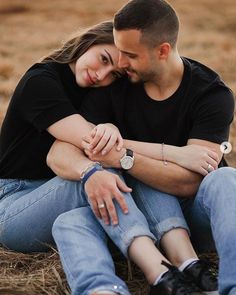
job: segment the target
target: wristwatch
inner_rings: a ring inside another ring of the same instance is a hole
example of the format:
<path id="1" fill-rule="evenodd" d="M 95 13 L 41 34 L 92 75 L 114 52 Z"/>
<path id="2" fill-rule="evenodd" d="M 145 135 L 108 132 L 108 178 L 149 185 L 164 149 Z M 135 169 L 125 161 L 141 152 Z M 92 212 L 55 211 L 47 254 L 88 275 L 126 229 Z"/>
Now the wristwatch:
<path id="1" fill-rule="evenodd" d="M 120 160 L 121 168 L 125 170 L 128 170 L 132 168 L 134 164 L 134 158 L 133 151 L 129 149 L 126 149 L 126 152 Z"/>

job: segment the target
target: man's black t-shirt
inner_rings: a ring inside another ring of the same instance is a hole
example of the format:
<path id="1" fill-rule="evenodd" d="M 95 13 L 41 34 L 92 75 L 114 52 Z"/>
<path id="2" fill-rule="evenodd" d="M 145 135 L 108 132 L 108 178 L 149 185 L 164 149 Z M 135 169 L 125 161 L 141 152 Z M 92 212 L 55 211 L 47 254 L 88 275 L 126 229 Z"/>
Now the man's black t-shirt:
<path id="1" fill-rule="evenodd" d="M 40 179 L 45 178 L 50 178 L 56 175 L 47 167 L 46 158 L 48 152 L 55 138 L 46 131 L 47 127 L 59 120 L 67 116 L 77 113 L 83 98 L 89 90 L 80 87 L 76 84 L 75 77 L 68 64 L 48 63 L 46 64 L 36 64 L 29 69 L 22 78 L 17 86 L 10 102 L 8 110 L 1 129 L 0 142 L 0 178 Z"/>
<path id="2" fill-rule="evenodd" d="M 133 84 L 125 79 L 116 82 L 109 88 L 96 90 L 96 92 L 91 91 L 82 104 L 81 113 L 88 120 L 96 124 L 103 122 L 112 122 L 119 128 L 124 138 L 140 141 L 159 143 L 164 143 L 172 145 L 181 146 L 186 145 L 188 139 L 200 139 L 214 142 L 219 144 L 228 139 L 229 133 L 229 126 L 233 119 L 234 109 L 234 97 L 232 92 L 223 82 L 215 72 L 203 65 L 195 61 L 182 57 L 184 65 L 184 73 L 182 82 L 176 92 L 170 97 L 162 101 L 155 101 L 146 94 L 143 83 Z"/>

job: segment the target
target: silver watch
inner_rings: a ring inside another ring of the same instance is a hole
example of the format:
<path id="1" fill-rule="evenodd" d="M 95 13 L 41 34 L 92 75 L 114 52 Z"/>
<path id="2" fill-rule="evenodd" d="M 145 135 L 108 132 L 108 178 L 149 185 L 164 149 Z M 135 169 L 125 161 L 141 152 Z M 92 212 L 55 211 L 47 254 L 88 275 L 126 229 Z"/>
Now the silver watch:
<path id="1" fill-rule="evenodd" d="M 133 151 L 129 149 L 126 149 L 126 153 L 124 155 L 120 160 L 121 167 L 125 170 L 128 170 L 132 168 L 134 164 L 134 158 Z"/>

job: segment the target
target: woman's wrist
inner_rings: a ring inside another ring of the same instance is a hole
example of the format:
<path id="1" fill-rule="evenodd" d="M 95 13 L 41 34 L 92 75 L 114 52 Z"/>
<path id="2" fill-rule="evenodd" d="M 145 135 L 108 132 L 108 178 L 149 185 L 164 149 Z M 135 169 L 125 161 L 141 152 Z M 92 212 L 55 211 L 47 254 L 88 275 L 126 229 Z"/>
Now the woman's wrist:
<path id="1" fill-rule="evenodd" d="M 167 161 L 178 164 L 180 154 L 181 150 L 180 151 L 181 147 L 169 145 L 163 145 L 163 143 L 161 148 L 162 150 L 161 155 L 162 153 L 162 160 Z"/>

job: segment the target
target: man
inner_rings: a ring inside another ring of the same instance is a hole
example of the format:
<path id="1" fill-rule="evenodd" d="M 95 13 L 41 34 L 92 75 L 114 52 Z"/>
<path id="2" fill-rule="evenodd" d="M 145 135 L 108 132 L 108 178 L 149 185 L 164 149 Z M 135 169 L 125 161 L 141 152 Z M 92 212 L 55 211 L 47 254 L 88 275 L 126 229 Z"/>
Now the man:
<path id="1" fill-rule="evenodd" d="M 115 84 L 111 89 L 98 91 L 85 105 L 87 115 L 92 107 L 97 112 L 97 122 L 112 122 L 116 124 L 125 138 L 147 142 L 162 143 L 178 146 L 194 144 L 216 150 L 221 160 L 222 156 L 219 145 L 228 138 L 229 126 L 233 119 L 234 101 L 232 93 L 214 72 L 199 63 L 179 56 L 177 48 L 177 41 L 179 24 L 175 12 L 165 1 L 153 0 L 132 0 L 116 14 L 114 22 L 115 26 L 114 32 L 115 42 L 120 52 L 119 66 L 125 69 L 130 79 L 134 84 L 122 81 Z M 165 144 L 156 145 L 149 143 L 146 150 L 133 154 L 129 150 L 125 157 L 129 164 L 123 166 L 132 177 L 131 182 L 137 179 L 149 186 L 142 185 L 141 192 L 145 191 L 145 199 L 136 194 L 136 201 L 140 206 L 145 215 L 154 234 L 171 262 L 178 265 L 178 260 L 172 246 L 180 241 L 175 239 L 175 219 L 172 213 L 178 211 L 178 219 L 182 209 L 195 239 L 202 237 L 207 241 L 212 233 L 220 259 L 219 278 L 219 288 L 221 294 L 234 294 L 236 290 L 236 271 L 234 267 L 235 256 L 234 249 L 236 233 L 232 225 L 236 204 L 233 194 L 236 184 L 235 169 L 225 168 L 212 172 L 211 165 L 205 162 L 202 169 L 210 173 L 200 185 L 201 179 L 200 175 L 168 162 L 166 166 Z M 114 150 L 104 156 L 92 153 L 85 141 L 84 146 L 87 154 L 91 160 L 100 162 L 105 166 L 121 168 L 124 150 L 118 152 Z M 88 197 L 94 193 L 99 175 L 95 170 L 88 180 L 87 191 Z M 63 222 L 68 222 L 68 213 L 60 221 L 55 223 L 54 232 L 55 239 L 60 249 L 59 228 Z M 169 277 L 163 273 L 158 282 L 151 292 L 158 292 L 158 284 L 170 286 Z M 102 206 L 100 212 L 108 218 L 109 207 L 104 209 L 105 201 L 99 195 Z M 179 294 L 180 289 L 176 288 L 177 284 L 172 285 L 172 289 L 165 294 Z M 203 269 L 199 266 L 188 274 L 193 277 Z M 174 204 L 169 212 L 168 202 L 170 197 Z M 128 142 L 126 146 L 136 149 L 135 144 Z M 200 246 L 207 246 L 205 242 L 200 240 Z M 192 197 L 196 197 L 188 200 L 180 197 Z M 188 289 L 185 294 L 194 294 Z M 222 210 L 222 206 L 227 206 L 226 210 Z M 222 160 L 219 165 L 224 165 Z M 53 170 L 58 170 L 52 165 Z M 151 220 L 150 216 L 156 217 Z M 84 223 L 80 226 L 86 227 Z"/>

